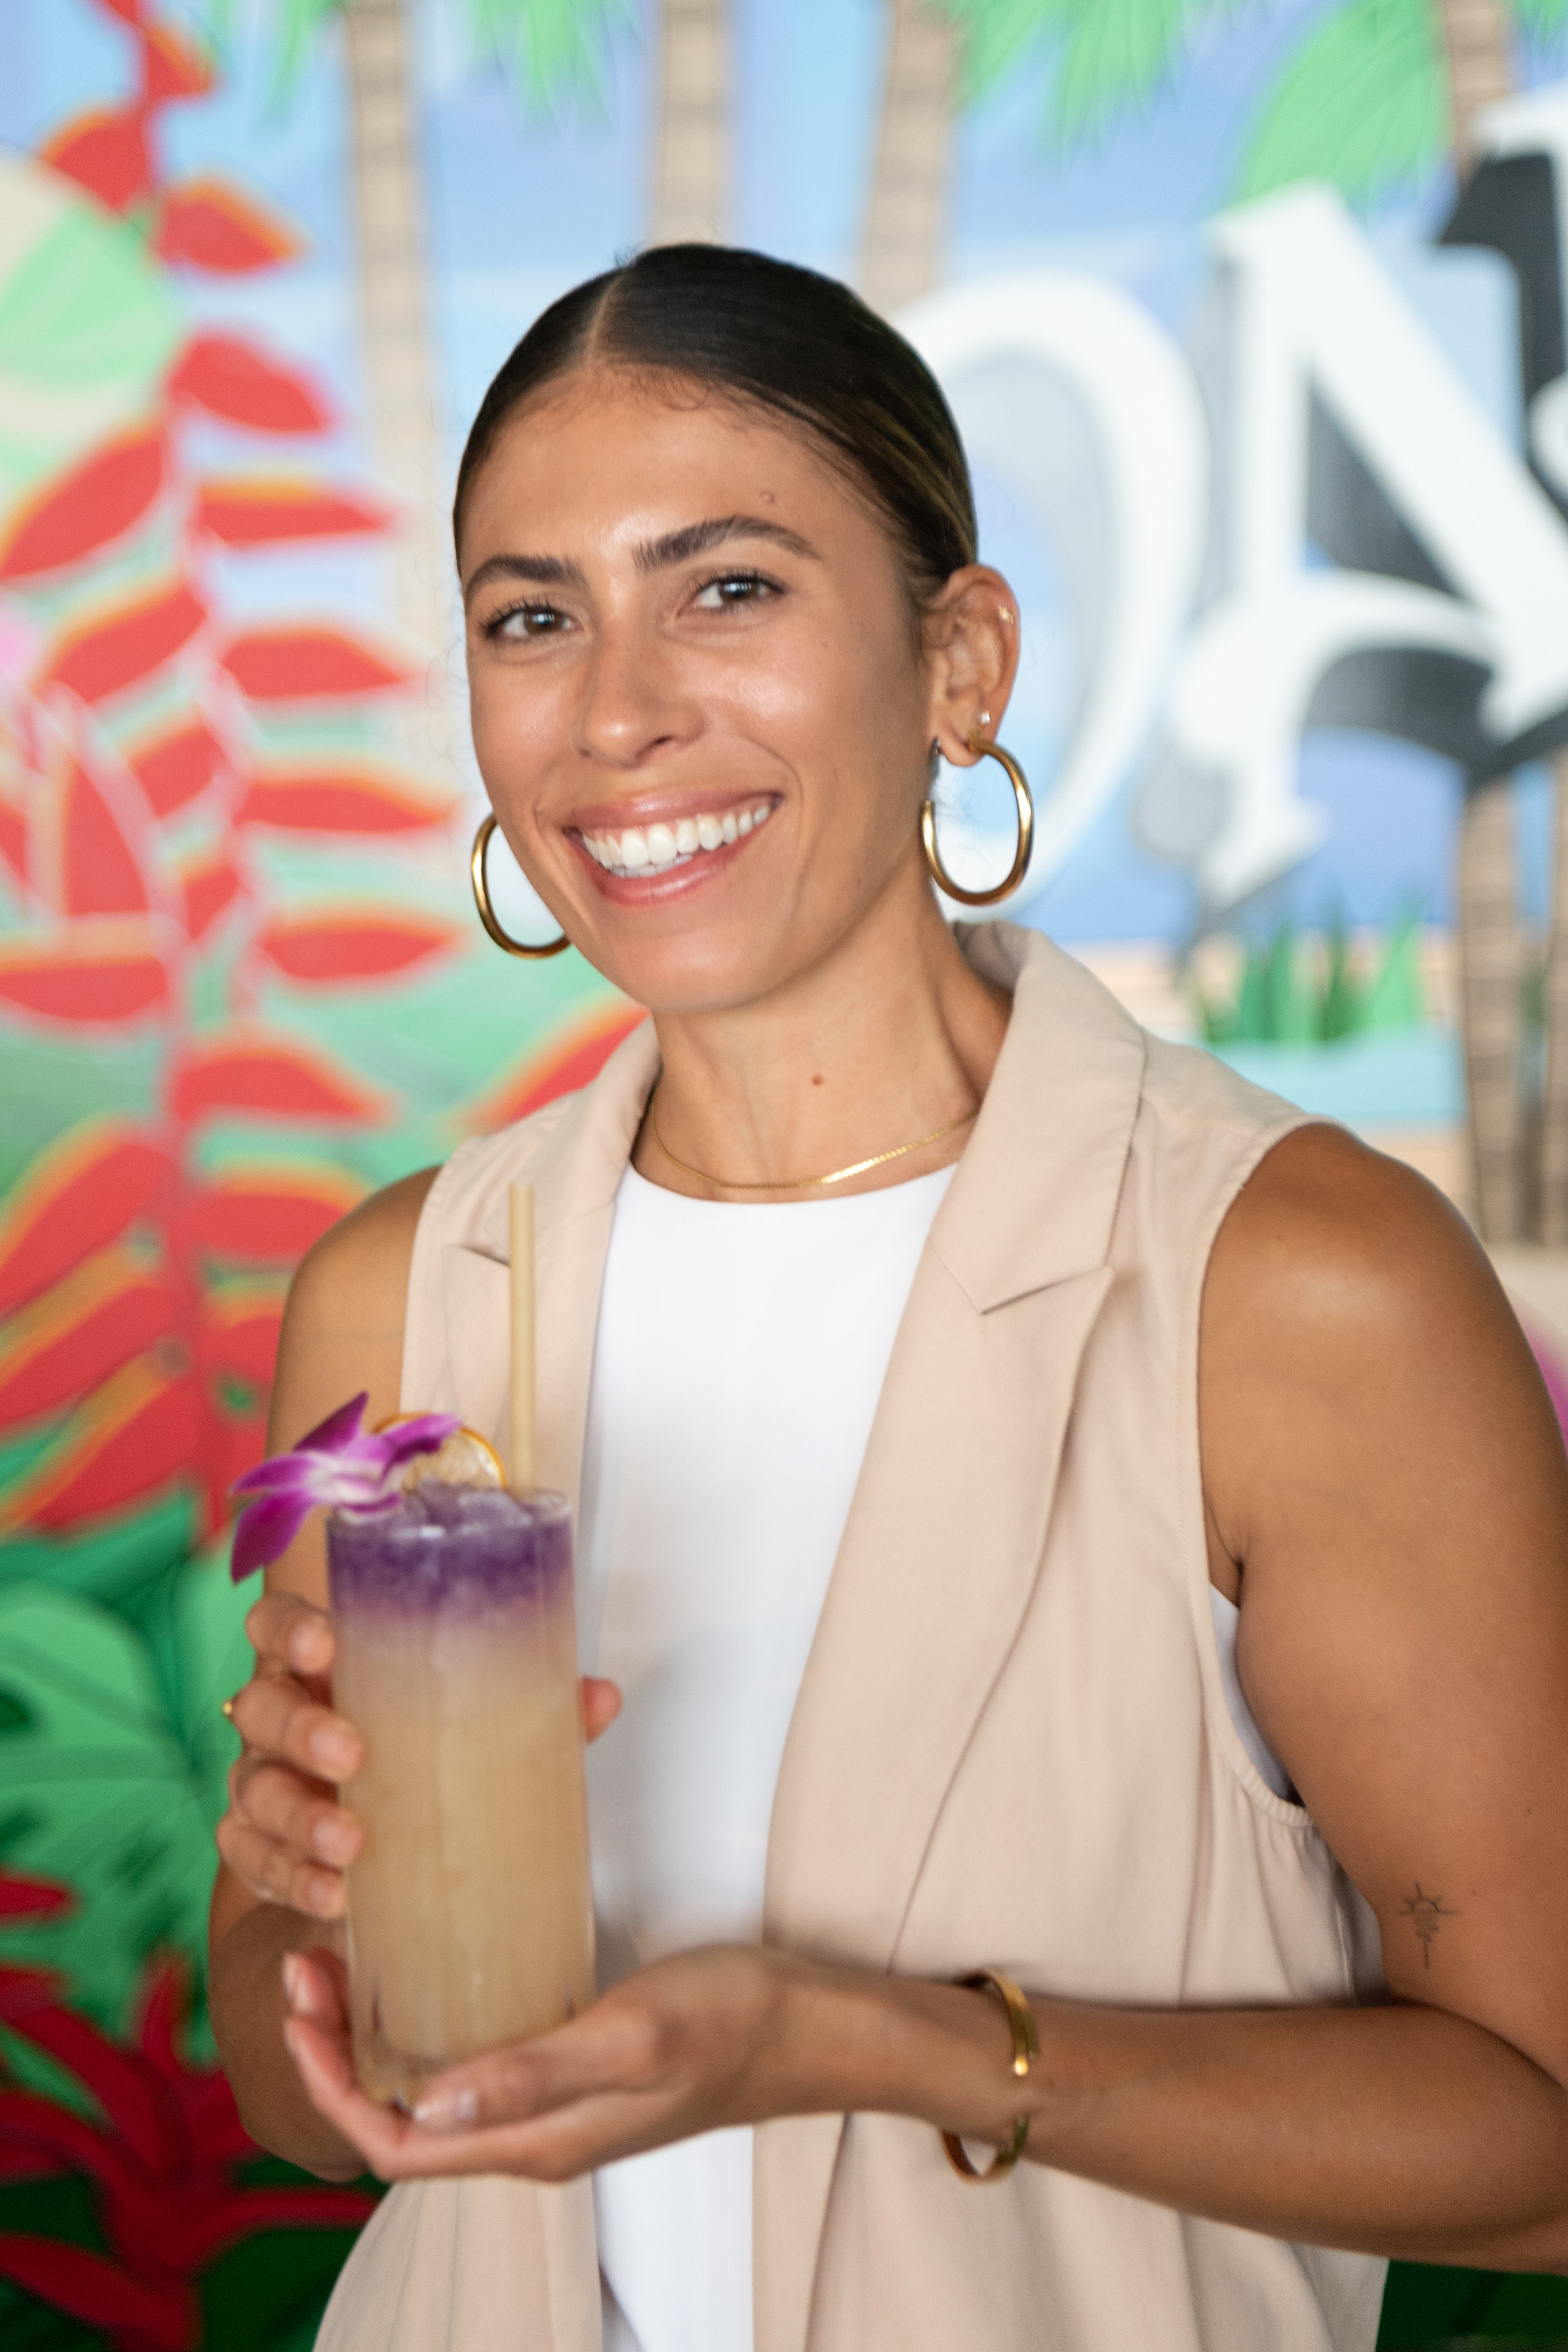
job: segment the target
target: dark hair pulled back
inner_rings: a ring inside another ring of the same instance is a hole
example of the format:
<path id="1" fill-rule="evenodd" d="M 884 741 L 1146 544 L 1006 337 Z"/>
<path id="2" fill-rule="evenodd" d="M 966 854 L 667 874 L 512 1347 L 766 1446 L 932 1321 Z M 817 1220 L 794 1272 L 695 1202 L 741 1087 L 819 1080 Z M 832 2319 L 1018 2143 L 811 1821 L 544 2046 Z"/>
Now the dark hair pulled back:
<path id="1" fill-rule="evenodd" d="M 953 572 L 976 561 L 977 534 L 968 467 L 955 421 L 936 379 L 911 345 L 843 284 L 812 271 L 746 249 L 693 243 L 655 247 L 559 297 L 531 326 L 495 377 L 477 413 L 459 467 L 454 509 L 454 540 L 460 540 L 465 501 L 503 427 L 522 404 L 580 365 L 599 363 L 683 378 L 789 420 L 807 431 L 871 499 L 897 541 L 915 601 L 932 595 Z"/>

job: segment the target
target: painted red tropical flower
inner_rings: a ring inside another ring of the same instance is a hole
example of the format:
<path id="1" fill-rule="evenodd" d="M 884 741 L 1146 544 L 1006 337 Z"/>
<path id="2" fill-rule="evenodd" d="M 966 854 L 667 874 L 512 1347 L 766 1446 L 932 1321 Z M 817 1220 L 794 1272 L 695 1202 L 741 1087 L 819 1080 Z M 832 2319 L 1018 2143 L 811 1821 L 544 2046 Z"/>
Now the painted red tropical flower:
<path id="1" fill-rule="evenodd" d="M 96 2103 L 101 2123 L 0 2074 L 0 2181 L 76 2177 L 89 2184 L 103 2242 L 100 2250 L 38 2233 L 0 2231 L 0 2276 L 52 2308 L 101 2332 L 115 2352 L 193 2352 L 203 2336 L 197 2279 L 216 2258 L 244 2240 L 267 2231 L 355 2228 L 373 2210 L 373 2198 L 357 2189 L 314 2185 L 276 2186 L 249 2182 L 244 2169 L 261 2155 L 243 2128 L 228 2083 L 218 2069 L 191 2065 L 181 2048 L 189 1988 L 183 1961 L 164 1956 L 147 1969 L 135 2039 L 118 2040 L 60 2000 L 57 1982 L 44 1972 L 0 1964 L 0 2015 L 11 2032 L 65 2070 Z M 70 1901 L 65 1888 L 0 1873 L 0 1916 L 41 1916 Z"/>

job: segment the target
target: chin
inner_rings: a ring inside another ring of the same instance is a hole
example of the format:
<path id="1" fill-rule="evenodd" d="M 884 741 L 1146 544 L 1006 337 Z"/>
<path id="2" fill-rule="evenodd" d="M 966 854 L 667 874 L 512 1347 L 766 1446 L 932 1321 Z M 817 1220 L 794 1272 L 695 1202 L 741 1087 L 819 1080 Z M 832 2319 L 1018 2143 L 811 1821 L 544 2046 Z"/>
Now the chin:
<path id="1" fill-rule="evenodd" d="M 612 957 L 591 959 L 610 981 L 626 995 L 653 1013 L 693 1016 L 730 1011 L 756 1002 L 778 985 L 783 975 L 752 947 L 727 953 L 713 939 L 695 936 Z"/>

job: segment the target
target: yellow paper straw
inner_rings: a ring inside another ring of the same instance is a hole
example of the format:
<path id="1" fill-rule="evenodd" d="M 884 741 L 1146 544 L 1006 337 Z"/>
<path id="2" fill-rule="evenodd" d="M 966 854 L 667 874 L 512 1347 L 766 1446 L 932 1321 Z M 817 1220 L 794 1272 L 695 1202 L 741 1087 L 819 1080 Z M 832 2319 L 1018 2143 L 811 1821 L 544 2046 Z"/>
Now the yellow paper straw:
<path id="1" fill-rule="evenodd" d="M 514 1183 L 508 1188 L 510 1267 L 511 1465 L 513 1492 L 528 1495 L 536 1486 L 536 1346 L 534 1189 L 529 1185 Z"/>

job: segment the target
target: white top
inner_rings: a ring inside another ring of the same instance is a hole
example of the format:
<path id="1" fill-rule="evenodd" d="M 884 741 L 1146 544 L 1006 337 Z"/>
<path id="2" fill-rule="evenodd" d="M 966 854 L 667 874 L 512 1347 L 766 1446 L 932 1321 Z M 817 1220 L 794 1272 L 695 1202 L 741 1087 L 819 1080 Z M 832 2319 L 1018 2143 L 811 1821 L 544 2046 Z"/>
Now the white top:
<path id="1" fill-rule="evenodd" d="M 590 1751 L 588 1775 L 601 1989 L 645 1961 L 706 1941 L 756 1939 L 760 1931 L 768 1828 L 783 1745 L 915 1265 L 953 1171 L 849 1198 L 747 1206 L 695 1201 L 653 1186 L 629 1169 L 618 1192 L 595 1342 L 580 1515 L 578 1600 L 583 1663 L 622 1685 L 623 1715 Z M 608 2352 L 751 2352 L 751 2132 L 712 2133 L 600 2169 L 595 2200 Z M 1214 1596 L 1228 1699 L 1255 1761 L 1281 1793 L 1285 1783 L 1246 1710 L 1234 1671 L 1235 1610 Z"/>

